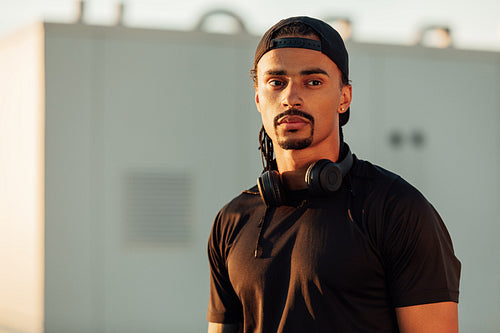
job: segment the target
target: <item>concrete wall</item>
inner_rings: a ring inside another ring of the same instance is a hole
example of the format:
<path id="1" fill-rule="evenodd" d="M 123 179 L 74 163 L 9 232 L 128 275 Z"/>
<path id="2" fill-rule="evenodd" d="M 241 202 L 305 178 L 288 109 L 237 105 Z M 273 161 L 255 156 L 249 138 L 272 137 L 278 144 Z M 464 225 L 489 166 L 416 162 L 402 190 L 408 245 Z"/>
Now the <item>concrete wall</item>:
<path id="1" fill-rule="evenodd" d="M 208 267 L 205 253 L 210 225 L 219 207 L 242 189 L 253 185 L 260 169 L 256 136 L 259 129 L 258 116 L 250 100 L 251 84 L 247 81 L 250 45 L 246 36 L 228 41 L 227 37 L 119 29 L 46 25 L 47 141 L 46 193 L 47 197 L 46 331 L 62 332 L 70 328 L 83 332 L 128 332 L 201 331 L 206 328 L 205 315 L 208 298 Z M 154 200 L 140 200 L 153 191 L 165 201 L 155 207 Z M 167 231 L 177 232 L 176 237 L 160 236 Z M 185 216 L 180 221 L 170 213 Z"/>

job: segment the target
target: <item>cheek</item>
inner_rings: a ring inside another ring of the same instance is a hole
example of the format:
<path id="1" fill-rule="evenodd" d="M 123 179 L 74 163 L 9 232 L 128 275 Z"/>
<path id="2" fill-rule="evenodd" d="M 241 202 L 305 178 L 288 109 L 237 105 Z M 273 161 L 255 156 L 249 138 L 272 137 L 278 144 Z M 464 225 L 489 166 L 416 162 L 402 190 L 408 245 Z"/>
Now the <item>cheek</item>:
<path id="1" fill-rule="evenodd" d="M 274 130 L 274 121 L 272 115 L 264 113 L 261 113 L 261 115 L 262 123 L 265 129 L 269 136 L 273 136 L 275 131 Z"/>
<path id="2" fill-rule="evenodd" d="M 266 111 L 266 108 L 272 107 L 276 102 L 278 96 L 272 95 L 268 93 L 264 92 L 259 92 L 258 97 L 258 102 L 261 108 L 261 111 Z"/>
<path id="3" fill-rule="evenodd" d="M 261 112 L 261 116 L 262 124 L 266 132 L 270 138 L 274 141 L 276 136 L 274 125 L 274 118 L 271 112 Z"/>
<path id="4" fill-rule="evenodd" d="M 320 122 L 316 122 L 320 119 L 314 119 L 316 120 L 315 126 L 327 130 L 331 129 L 333 127 L 338 127 L 338 116 L 339 118 L 338 109 L 338 99 L 330 99 L 321 101 L 323 103 L 318 103 L 318 111 L 321 110 L 317 115 L 321 120 Z"/>
<path id="5" fill-rule="evenodd" d="M 270 98 L 264 94 L 259 93 L 256 99 L 257 108 L 261 115 L 262 121 L 267 130 L 267 126 L 273 126 L 273 120 L 275 115 L 274 110 L 276 109 L 274 104 L 272 103 L 276 100 L 274 98 Z"/>
<path id="6" fill-rule="evenodd" d="M 318 99 L 318 107 L 320 107 L 323 111 L 324 116 L 338 114 L 338 110 L 340 103 L 340 99 L 335 96 L 331 96 L 331 97 L 323 99 Z"/>

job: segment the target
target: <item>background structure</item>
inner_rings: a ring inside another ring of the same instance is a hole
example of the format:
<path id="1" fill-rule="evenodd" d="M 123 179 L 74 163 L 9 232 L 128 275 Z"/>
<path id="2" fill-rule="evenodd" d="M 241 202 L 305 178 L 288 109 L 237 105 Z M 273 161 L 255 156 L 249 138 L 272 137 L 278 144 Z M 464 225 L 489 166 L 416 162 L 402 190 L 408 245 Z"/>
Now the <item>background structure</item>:
<path id="1" fill-rule="evenodd" d="M 246 1 L 242 0 L 102 0 L 86 0 L 84 20 L 88 23 L 109 25 L 117 20 L 117 7 L 120 2 L 125 6 L 122 17 L 126 25 L 138 27 L 183 30 L 190 30 L 195 26 L 202 15 L 213 9 L 224 9 L 232 11 L 242 17 L 251 33 L 260 34 L 276 21 L 284 17 L 295 15 L 309 15 L 319 17 L 347 17 L 352 21 L 354 39 L 365 42 L 400 44 L 406 45 L 414 42 L 422 28 L 431 25 L 443 25 L 451 28 L 455 46 L 468 49 L 500 50 L 500 2 L 495 0 L 417 0 L 365 0 L 345 1 L 315 0 L 313 4 L 299 0 L 278 0 L 270 2 L 265 0 Z M 35 21 L 44 20 L 70 23 L 78 18 L 77 0 L 0 0 L 0 32 L 14 29 Z M 225 22 L 213 25 L 219 29 L 224 29 L 232 24 Z"/>

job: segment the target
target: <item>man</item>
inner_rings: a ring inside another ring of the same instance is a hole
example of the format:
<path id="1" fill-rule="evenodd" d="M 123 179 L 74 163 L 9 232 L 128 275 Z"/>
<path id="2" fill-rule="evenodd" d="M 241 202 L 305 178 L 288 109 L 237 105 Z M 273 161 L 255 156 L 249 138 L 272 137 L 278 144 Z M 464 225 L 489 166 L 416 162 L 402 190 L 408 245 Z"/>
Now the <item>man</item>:
<path id="1" fill-rule="evenodd" d="M 344 142 L 341 127 L 348 121 L 352 92 L 348 77 L 348 54 L 338 33 L 326 23 L 309 17 L 296 17 L 280 21 L 265 34 L 257 47 L 253 69 L 256 106 L 261 115 L 263 127 L 259 138 L 265 171 L 258 180 L 258 185 L 236 197 L 221 210 L 215 220 L 209 240 L 208 253 L 211 272 L 210 297 L 208 312 L 209 332 L 458 332 L 457 310 L 460 264 L 454 254 L 450 237 L 437 212 L 418 191 L 395 174 L 356 158 Z"/>

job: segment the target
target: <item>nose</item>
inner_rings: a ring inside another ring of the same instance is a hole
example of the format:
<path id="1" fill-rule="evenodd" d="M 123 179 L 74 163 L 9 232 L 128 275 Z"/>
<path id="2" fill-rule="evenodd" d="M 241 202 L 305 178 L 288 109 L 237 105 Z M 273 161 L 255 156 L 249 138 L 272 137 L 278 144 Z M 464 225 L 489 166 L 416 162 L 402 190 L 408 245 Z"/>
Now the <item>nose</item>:
<path id="1" fill-rule="evenodd" d="M 289 82 L 286 87 L 282 92 L 282 105 L 287 108 L 295 107 L 299 107 L 302 106 L 303 102 L 300 91 L 300 88 L 298 84 L 291 82 Z"/>

